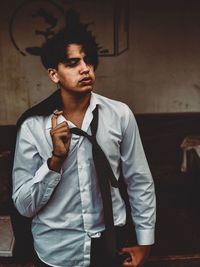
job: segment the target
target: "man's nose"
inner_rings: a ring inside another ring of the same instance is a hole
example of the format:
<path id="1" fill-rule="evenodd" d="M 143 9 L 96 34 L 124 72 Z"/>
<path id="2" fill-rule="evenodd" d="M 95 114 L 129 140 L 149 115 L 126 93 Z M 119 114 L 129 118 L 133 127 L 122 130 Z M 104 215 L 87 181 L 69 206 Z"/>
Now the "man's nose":
<path id="1" fill-rule="evenodd" d="M 89 73 L 90 69 L 89 65 L 83 60 L 81 62 L 81 68 L 80 73 Z"/>

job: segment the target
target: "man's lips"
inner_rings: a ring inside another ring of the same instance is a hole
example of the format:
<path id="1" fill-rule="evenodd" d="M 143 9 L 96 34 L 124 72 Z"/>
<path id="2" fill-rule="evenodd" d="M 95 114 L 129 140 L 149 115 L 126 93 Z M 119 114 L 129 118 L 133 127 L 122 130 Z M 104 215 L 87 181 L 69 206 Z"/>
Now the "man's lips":
<path id="1" fill-rule="evenodd" d="M 78 81 L 81 83 L 88 83 L 86 84 L 91 83 L 92 83 L 92 79 L 90 77 L 86 77 Z"/>

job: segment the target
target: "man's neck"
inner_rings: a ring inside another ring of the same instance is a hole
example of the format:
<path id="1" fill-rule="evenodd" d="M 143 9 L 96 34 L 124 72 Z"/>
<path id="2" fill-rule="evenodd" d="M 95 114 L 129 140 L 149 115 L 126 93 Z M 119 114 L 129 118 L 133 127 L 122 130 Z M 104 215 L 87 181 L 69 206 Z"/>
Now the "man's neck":
<path id="1" fill-rule="evenodd" d="M 91 92 L 80 94 L 69 94 L 62 90 L 61 91 L 61 95 L 63 106 L 63 112 L 65 117 L 79 127 L 81 127 L 84 116 L 87 109 L 90 103 L 91 93 Z"/>

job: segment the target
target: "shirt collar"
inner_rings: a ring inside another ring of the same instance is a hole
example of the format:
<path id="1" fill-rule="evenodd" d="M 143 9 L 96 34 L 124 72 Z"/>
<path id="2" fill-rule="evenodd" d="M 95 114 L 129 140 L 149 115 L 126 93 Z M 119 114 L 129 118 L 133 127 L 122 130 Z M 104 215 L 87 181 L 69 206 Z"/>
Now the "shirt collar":
<path id="1" fill-rule="evenodd" d="M 90 103 L 88 107 L 89 110 L 88 111 L 92 113 L 98 104 L 99 106 L 100 104 L 100 102 L 97 94 L 92 92 L 91 94 Z M 45 129 L 51 129 L 51 118 L 53 114 L 53 112 L 51 115 L 46 118 L 46 125 Z M 60 115 L 58 118 L 58 123 L 63 123 L 61 122 L 65 121 L 67 120 L 63 117 L 65 116 Z M 74 125 L 69 121 L 67 121 L 69 125 L 69 126 L 74 127 Z"/>
<path id="2" fill-rule="evenodd" d="M 98 104 L 99 106 L 100 104 L 100 102 L 97 94 L 92 92 L 91 95 L 89 107 L 88 107 L 91 111 L 92 113 Z"/>

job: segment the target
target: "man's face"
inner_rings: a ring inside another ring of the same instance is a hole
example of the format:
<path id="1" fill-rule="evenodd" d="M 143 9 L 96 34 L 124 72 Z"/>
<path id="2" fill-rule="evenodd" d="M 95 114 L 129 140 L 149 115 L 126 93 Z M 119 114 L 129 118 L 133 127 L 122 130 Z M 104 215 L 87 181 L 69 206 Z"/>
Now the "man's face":
<path id="1" fill-rule="evenodd" d="M 57 70 L 55 71 L 54 82 L 57 82 L 60 86 L 62 90 L 64 90 L 69 93 L 82 93 L 91 92 L 93 89 L 95 78 L 94 68 L 89 61 L 83 50 L 81 45 L 75 44 L 70 44 L 67 48 L 67 55 L 66 62 L 64 63 L 59 63 L 58 66 Z"/>

